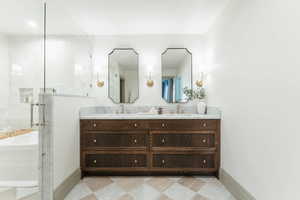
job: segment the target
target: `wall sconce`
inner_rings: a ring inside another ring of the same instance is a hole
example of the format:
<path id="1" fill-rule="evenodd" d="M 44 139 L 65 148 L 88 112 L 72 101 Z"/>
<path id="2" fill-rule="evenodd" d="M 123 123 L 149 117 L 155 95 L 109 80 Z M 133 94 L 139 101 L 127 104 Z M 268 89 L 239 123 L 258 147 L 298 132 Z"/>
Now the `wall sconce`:
<path id="1" fill-rule="evenodd" d="M 201 76 L 200 80 L 198 80 L 196 81 L 196 85 L 199 87 L 203 87 L 204 83 L 203 81 L 204 77 L 204 73 L 202 72 L 201 71 Z"/>
<path id="2" fill-rule="evenodd" d="M 153 87 L 154 83 L 154 81 L 153 81 L 151 76 L 151 72 L 149 72 L 149 74 L 147 82 L 147 86 L 149 87 Z"/>
<path id="3" fill-rule="evenodd" d="M 96 84 L 98 88 L 99 86 L 99 88 L 104 86 L 104 81 L 103 80 L 99 80 L 99 73 L 97 73 L 97 79 Z"/>
<path id="4" fill-rule="evenodd" d="M 154 81 L 152 79 L 151 72 L 149 72 L 149 75 L 147 81 L 147 86 L 149 87 L 153 87 L 154 83 Z"/>

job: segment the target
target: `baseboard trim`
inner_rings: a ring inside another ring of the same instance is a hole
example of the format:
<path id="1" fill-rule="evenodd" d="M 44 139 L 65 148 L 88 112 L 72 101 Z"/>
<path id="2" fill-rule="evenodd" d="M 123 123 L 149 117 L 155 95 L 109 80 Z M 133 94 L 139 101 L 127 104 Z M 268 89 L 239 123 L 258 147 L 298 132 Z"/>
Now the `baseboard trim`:
<path id="1" fill-rule="evenodd" d="M 82 170 L 78 169 L 74 171 L 69 177 L 65 179 L 63 183 L 62 183 L 55 189 L 54 194 L 54 200 L 63 200 L 76 184 L 80 181 L 81 177 L 81 171 Z"/>
<path id="2" fill-rule="evenodd" d="M 220 169 L 220 180 L 222 184 L 226 187 L 229 192 L 231 192 L 234 197 L 238 200 L 257 200 L 243 187 L 229 174 L 223 169 Z"/>

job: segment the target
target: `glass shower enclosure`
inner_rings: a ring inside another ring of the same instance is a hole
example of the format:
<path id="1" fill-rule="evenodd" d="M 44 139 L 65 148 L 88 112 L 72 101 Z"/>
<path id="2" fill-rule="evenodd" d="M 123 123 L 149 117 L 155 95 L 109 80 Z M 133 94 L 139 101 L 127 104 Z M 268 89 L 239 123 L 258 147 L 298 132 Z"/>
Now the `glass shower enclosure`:
<path id="1" fill-rule="evenodd" d="M 37 102 L 39 102 L 40 94 L 44 92 L 44 6 L 44 2 L 35 0 L 26 0 L 22 1 L 14 0 L 1 1 L 0 12 L 0 199 L 8 200 L 37 198 L 40 194 L 39 184 L 41 168 L 39 157 L 39 139 L 40 133 L 38 124 L 40 123 Z"/>

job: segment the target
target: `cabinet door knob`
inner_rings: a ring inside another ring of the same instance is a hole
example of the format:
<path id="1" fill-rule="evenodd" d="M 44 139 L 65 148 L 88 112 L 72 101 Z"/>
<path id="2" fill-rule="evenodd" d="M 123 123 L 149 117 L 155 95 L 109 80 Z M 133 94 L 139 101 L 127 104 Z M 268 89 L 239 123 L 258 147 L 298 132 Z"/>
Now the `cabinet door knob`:
<path id="1" fill-rule="evenodd" d="M 134 139 L 134 143 L 136 144 L 137 143 L 137 139 Z"/>
<path id="2" fill-rule="evenodd" d="M 165 160 L 162 160 L 162 164 L 165 164 Z"/>
<path id="3" fill-rule="evenodd" d="M 95 123 L 94 122 L 93 127 L 96 127 L 98 125 Z"/>
<path id="4" fill-rule="evenodd" d="M 92 161 L 95 163 L 97 163 L 97 160 Z"/>
<path id="5" fill-rule="evenodd" d="M 163 127 L 165 127 L 165 124 L 163 123 L 160 125 Z"/>
<path id="6" fill-rule="evenodd" d="M 138 162 L 138 160 L 135 159 L 134 162 L 136 165 Z"/>
<path id="7" fill-rule="evenodd" d="M 203 139 L 202 142 L 205 143 L 206 143 L 206 139 Z"/>
<path id="8" fill-rule="evenodd" d="M 206 127 L 208 125 L 205 123 L 203 123 L 203 127 Z"/>
<path id="9" fill-rule="evenodd" d="M 165 139 L 164 138 L 160 141 L 164 144 L 165 143 Z"/>
<path id="10" fill-rule="evenodd" d="M 203 162 L 205 165 L 207 161 L 204 159 Z"/>
<path id="11" fill-rule="evenodd" d="M 95 139 L 92 141 L 95 143 L 98 141 Z"/>
<path id="12" fill-rule="evenodd" d="M 134 127 L 138 127 L 138 124 L 136 123 L 134 123 Z"/>

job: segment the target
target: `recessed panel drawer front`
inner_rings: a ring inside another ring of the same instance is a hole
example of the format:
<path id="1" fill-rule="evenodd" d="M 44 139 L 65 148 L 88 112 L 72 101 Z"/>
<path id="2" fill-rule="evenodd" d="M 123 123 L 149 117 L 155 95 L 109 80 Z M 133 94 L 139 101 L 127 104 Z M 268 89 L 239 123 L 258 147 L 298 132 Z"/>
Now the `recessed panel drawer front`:
<path id="1" fill-rule="evenodd" d="M 200 155 L 202 154 L 187 154 L 189 153 L 183 154 L 179 154 L 173 153 L 175 154 L 153 154 L 152 163 L 153 167 L 156 168 L 192 168 L 190 169 L 197 168 L 203 168 L 210 169 L 215 167 L 214 160 L 214 154 Z"/>
<path id="2" fill-rule="evenodd" d="M 213 130 L 217 128 L 217 120 L 151 120 L 153 121 L 149 121 L 149 126 L 151 130 Z"/>
<path id="3" fill-rule="evenodd" d="M 134 168 L 147 167 L 147 155 L 145 154 L 112 154 L 108 153 L 104 154 L 90 153 L 85 155 L 85 163 L 86 167 L 95 168 Z"/>
<path id="4" fill-rule="evenodd" d="M 89 148 L 95 148 L 116 147 L 120 148 L 133 147 L 146 147 L 147 145 L 147 134 L 145 133 L 110 133 L 102 132 L 96 133 L 98 132 L 94 133 L 86 133 L 83 138 L 84 142 L 84 147 Z"/>
<path id="5" fill-rule="evenodd" d="M 148 124 L 146 121 L 140 120 L 90 120 L 90 123 L 87 125 L 89 130 L 144 130 L 148 128 Z"/>
<path id="6" fill-rule="evenodd" d="M 153 134 L 152 137 L 152 147 L 194 147 L 192 148 L 207 147 L 205 148 L 213 147 L 215 146 L 214 135 L 212 134 L 198 134 L 194 133 L 188 134 L 190 133 L 179 134 L 171 133 L 169 134 Z"/>

